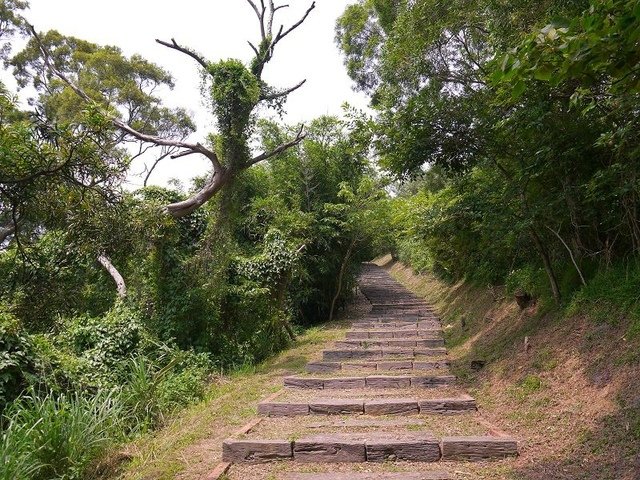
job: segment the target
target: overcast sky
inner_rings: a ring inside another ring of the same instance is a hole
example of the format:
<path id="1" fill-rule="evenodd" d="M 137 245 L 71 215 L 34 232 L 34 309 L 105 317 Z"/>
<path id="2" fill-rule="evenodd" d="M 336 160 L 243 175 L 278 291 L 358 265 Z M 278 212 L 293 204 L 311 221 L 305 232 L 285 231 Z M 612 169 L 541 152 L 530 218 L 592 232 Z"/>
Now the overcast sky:
<path id="1" fill-rule="evenodd" d="M 246 0 L 111 0 L 107 2 L 95 2 L 84 0 L 29 0 L 31 6 L 27 16 L 39 31 L 52 29 L 98 43 L 117 45 L 128 55 L 137 53 L 169 70 L 176 80 L 176 87 L 166 99 L 169 106 L 180 106 L 192 111 L 199 128 L 196 138 L 203 138 L 206 131 L 212 129 L 211 116 L 200 102 L 198 66 L 192 59 L 157 44 L 154 40 L 175 38 L 180 44 L 189 46 L 213 61 L 228 58 L 239 58 L 248 63 L 252 53 L 247 41 L 258 42 L 259 34 L 257 18 Z M 365 109 L 368 99 L 352 90 L 352 84 L 345 71 L 341 54 L 334 41 L 336 19 L 353 0 L 317 0 L 315 9 L 303 25 L 278 45 L 274 59 L 268 65 L 264 77 L 271 85 L 282 87 L 291 86 L 306 78 L 305 86 L 291 95 L 287 104 L 285 121 L 292 123 L 308 121 L 320 115 L 329 114 L 340 115 L 343 102 Z M 185 181 L 206 171 L 207 161 L 191 157 L 167 161 L 153 173 L 152 183 L 163 184 L 171 177 Z M 280 23 L 289 24 L 299 18 L 310 4 L 310 0 L 286 0 L 292 7 L 278 11 L 274 28 Z"/>

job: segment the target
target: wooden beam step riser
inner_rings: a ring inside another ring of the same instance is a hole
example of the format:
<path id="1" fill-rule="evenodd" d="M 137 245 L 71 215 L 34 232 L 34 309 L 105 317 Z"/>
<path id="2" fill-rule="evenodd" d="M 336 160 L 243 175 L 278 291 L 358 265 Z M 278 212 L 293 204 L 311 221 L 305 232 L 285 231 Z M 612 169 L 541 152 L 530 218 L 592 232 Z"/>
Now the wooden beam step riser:
<path id="1" fill-rule="evenodd" d="M 430 472 L 418 473 L 412 472 L 392 473 L 388 472 L 374 473 L 364 473 L 351 472 L 347 473 L 290 473 L 278 478 L 281 480 L 452 480 L 452 476 L 445 472 Z"/>
<path id="2" fill-rule="evenodd" d="M 378 340 L 374 339 L 362 340 L 347 340 L 334 342 L 334 346 L 339 349 L 348 349 L 352 348 L 357 349 L 366 348 L 395 347 L 404 348 L 431 348 L 444 347 L 444 340 L 435 338 L 422 338 L 420 339 L 402 339 Z"/>
<path id="3" fill-rule="evenodd" d="M 373 349 L 369 350 L 345 349 L 327 350 L 323 351 L 323 361 L 335 361 L 359 359 L 365 359 L 369 360 L 376 359 L 398 359 L 402 358 L 404 360 L 415 359 L 422 356 L 426 357 L 441 356 L 446 356 L 447 352 L 445 348 L 418 348 L 410 349 Z"/>
<path id="4" fill-rule="evenodd" d="M 432 462 L 456 460 L 461 461 L 472 461 L 496 459 L 517 456 L 518 452 L 517 442 L 510 438 L 496 437 L 448 437 L 440 440 L 425 434 L 398 436 L 379 434 L 362 436 L 350 435 L 328 435 L 308 437 L 294 441 L 278 440 L 238 440 L 228 439 L 223 442 L 223 462 L 242 462 L 257 463 L 278 460 L 291 460 L 304 463 L 354 463 L 395 461 Z"/>
<path id="5" fill-rule="evenodd" d="M 437 361 L 416 361 L 408 360 L 406 361 L 370 362 L 361 363 L 353 362 L 318 362 L 308 363 L 306 370 L 310 373 L 330 373 L 340 371 L 418 371 L 423 370 L 427 371 L 434 370 L 447 370 L 450 366 L 449 360 Z"/>
<path id="6" fill-rule="evenodd" d="M 319 400 L 307 403 L 261 402 L 258 407 L 258 413 L 263 416 L 274 417 L 285 417 L 315 415 L 369 415 L 373 416 L 390 415 L 416 415 L 420 414 L 433 415 L 447 415 L 474 412 L 478 409 L 474 398 L 452 398 L 423 400 L 403 399 L 361 400 Z"/>
<path id="7" fill-rule="evenodd" d="M 408 330 L 401 329 L 399 330 L 355 330 L 346 332 L 346 340 L 363 340 L 372 339 L 376 340 L 385 339 L 415 339 L 430 338 L 437 339 L 442 338 L 442 329 L 419 330 L 417 328 Z"/>
<path id="8" fill-rule="evenodd" d="M 285 388 L 305 389 L 309 390 L 350 389 L 377 388 L 381 389 L 394 388 L 434 388 L 444 386 L 449 386 L 455 383 L 455 377 L 450 375 L 443 375 L 439 376 L 377 376 L 355 377 L 320 378 L 308 377 L 284 377 L 284 384 Z"/>

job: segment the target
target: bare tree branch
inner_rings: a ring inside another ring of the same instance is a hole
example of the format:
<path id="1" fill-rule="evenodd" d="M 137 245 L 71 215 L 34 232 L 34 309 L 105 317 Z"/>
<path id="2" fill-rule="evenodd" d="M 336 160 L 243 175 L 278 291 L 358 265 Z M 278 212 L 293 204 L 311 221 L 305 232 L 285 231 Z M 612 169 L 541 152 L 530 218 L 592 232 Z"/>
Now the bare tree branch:
<path id="1" fill-rule="evenodd" d="M 303 132 L 305 126 L 301 126 L 295 138 L 292 140 L 277 147 L 273 150 L 269 152 L 265 152 L 253 158 L 248 164 L 249 166 L 254 165 L 260 162 L 273 157 L 299 144 L 306 136 Z"/>
<path id="2" fill-rule="evenodd" d="M 190 199 L 165 206 L 165 210 L 177 218 L 188 215 L 211 198 L 230 178 L 229 172 L 220 162 L 216 153 L 208 149 L 199 143 L 194 144 L 178 140 L 169 139 L 143 133 L 138 131 L 118 118 L 110 117 L 111 124 L 125 133 L 141 141 L 161 146 L 173 147 L 204 155 L 210 160 L 213 170 L 210 182 Z M 81 98 L 90 103 L 94 102 L 81 88 L 76 85 L 52 64 L 50 55 L 41 40 L 34 27 L 30 25 L 30 31 L 37 42 L 43 56 L 47 68 L 77 93 Z M 192 52 L 184 49 L 186 53 L 193 57 L 203 66 L 207 66 L 205 61 Z M 185 152 L 178 156 L 185 156 Z M 178 50 L 182 51 L 180 46 Z"/>
<path id="3" fill-rule="evenodd" d="M 259 56 L 259 52 L 257 48 L 255 46 L 251 41 L 248 41 L 249 46 L 251 47 L 254 52 L 257 58 Z"/>
<path id="4" fill-rule="evenodd" d="M 294 86 L 288 89 L 268 94 L 262 94 L 260 98 L 261 101 L 265 101 L 274 100 L 288 95 L 301 87 L 305 84 L 307 80 L 305 79 L 300 82 Z"/>
<path id="5" fill-rule="evenodd" d="M 307 18 L 311 12 L 311 11 L 315 9 L 316 4 L 314 0 L 311 5 L 306 11 L 302 18 L 297 22 L 289 28 L 283 32 L 283 27 L 282 25 L 278 34 L 272 43 L 272 48 L 274 48 L 278 42 L 285 38 L 288 35 L 300 26 Z"/>
<path id="6" fill-rule="evenodd" d="M 113 264 L 111 260 L 105 253 L 99 255 L 97 259 L 100 264 L 102 265 L 112 278 L 116 284 L 119 299 L 125 298 L 127 294 L 127 288 L 124 279 L 120 273 L 117 269 Z"/>
<path id="7" fill-rule="evenodd" d="M 256 3 L 252 0 L 247 0 L 247 1 L 253 9 L 260 23 L 261 37 L 262 41 L 266 39 L 266 34 L 264 21 L 265 13 L 265 6 L 263 0 L 261 3 L 262 10 L 259 9 Z"/>
<path id="8" fill-rule="evenodd" d="M 199 191 L 186 200 L 164 206 L 166 211 L 175 218 L 179 218 L 190 214 L 203 205 L 215 195 L 232 178 L 232 174 L 228 169 L 220 172 L 213 172 L 207 184 Z"/>
<path id="9" fill-rule="evenodd" d="M 15 223 L 14 222 L 10 222 L 4 225 L 0 225 L 0 245 L 2 245 L 6 239 L 15 233 L 16 227 Z"/>
<path id="10" fill-rule="evenodd" d="M 143 182 L 143 187 L 147 187 L 149 179 L 160 162 L 169 156 L 173 157 L 172 153 L 174 149 L 169 149 L 162 153 L 159 157 L 155 159 L 150 169 L 148 170 Z"/>
<path id="11" fill-rule="evenodd" d="M 171 43 L 157 39 L 156 38 L 156 42 L 166 47 L 173 49 L 189 56 L 195 60 L 206 70 L 208 70 L 209 64 L 205 59 L 193 51 L 185 47 L 180 46 L 176 41 L 176 40 L 172 38 Z"/>

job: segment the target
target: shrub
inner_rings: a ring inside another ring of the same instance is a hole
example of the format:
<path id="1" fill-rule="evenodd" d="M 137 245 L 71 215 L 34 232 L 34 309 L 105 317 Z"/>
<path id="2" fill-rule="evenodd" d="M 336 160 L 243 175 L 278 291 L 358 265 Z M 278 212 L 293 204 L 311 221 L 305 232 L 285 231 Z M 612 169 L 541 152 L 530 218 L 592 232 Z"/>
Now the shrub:
<path id="1" fill-rule="evenodd" d="M 145 349 L 150 348 L 150 336 L 143 327 L 138 314 L 134 309 L 122 303 L 117 303 L 104 317 L 98 318 L 80 316 L 65 320 L 62 334 L 56 337 L 57 343 L 80 360 L 80 365 L 74 365 L 80 369 L 78 373 L 84 384 L 96 386 L 112 386 L 126 376 L 126 360 L 142 353 Z"/>
<path id="2" fill-rule="evenodd" d="M 36 381 L 37 360 L 33 350 L 33 346 L 28 336 L 21 328 L 16 318 L 7 313 L 0 313 L 0 412 L 10 402 L 16 398 L 29 384 Z"/>

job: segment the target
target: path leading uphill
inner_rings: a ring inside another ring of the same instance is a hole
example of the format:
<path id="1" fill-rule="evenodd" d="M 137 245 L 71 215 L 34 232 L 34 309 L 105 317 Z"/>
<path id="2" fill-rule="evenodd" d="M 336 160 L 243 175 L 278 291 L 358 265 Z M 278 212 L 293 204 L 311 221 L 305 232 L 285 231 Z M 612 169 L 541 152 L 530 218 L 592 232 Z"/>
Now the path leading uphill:
<path id="1" fill-rule="evenodd" d="M 344 340 L 336 342 L 321 353 L 322 357 L 307 364 L 307 374 L 283 378 L 284 391 L 258 405 L 261 419 L 223 443 L 223 461 L 233 463 L 225 478 L 236 480 L 380 480 L 384 479 L 427 480 L 470 478 L 459 471 L 461 462 L 492 460 L 517 455 L 517 441 L 497 432 L 477 417 L 475 400 L 457 387 L 455 377 L 450 374 L 440 321 L 429 305 L 391 278 L 385 270 L 372 264 L 366 264 L 360 279 L 360 289 L 370 304 L 368 312 L 353 323 Z"/>

